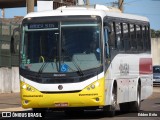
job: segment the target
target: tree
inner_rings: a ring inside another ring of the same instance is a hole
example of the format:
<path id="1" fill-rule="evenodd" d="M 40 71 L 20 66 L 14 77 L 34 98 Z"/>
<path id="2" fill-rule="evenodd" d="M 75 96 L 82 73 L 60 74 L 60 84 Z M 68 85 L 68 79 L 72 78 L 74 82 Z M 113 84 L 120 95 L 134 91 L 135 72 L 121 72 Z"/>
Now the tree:
<path id="1" fill-rule="evenodd" d="M 151 29 L 151 38 L 155 38 L 156 37 L 155 32 L 155 30 L 153 29 Z"/>
<path id="2" fill-rule="evenodd" d="M 159 38 L 160 36 L 160 30 L 157 30 L 151 29 L 151 37 L 154 38 Z"/>

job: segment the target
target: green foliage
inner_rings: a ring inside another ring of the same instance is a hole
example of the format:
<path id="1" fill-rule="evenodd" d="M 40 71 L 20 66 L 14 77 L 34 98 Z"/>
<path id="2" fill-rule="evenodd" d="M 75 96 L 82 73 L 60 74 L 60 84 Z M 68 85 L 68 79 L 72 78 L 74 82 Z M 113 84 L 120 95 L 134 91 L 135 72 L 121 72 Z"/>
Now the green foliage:
<path id="1" fill-rule="evenodd" d="M 151 37 L 154 38 L 160 38 L 160 30 L 157 30 L 151 29 Z"/>

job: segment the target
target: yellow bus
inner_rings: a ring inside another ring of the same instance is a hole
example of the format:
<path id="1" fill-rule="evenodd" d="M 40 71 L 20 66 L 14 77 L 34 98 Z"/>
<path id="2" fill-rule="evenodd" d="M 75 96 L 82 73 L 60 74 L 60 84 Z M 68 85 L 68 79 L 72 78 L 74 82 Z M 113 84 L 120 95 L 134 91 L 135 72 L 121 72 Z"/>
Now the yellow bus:
<path id="1" fill-rule="evenodd" d="M 153 90 L 152 67 L 152 62 L 150 40 L 150 27 L 149 20 L 145 17 L 122 13 L 110 12 L 108 7 L 101 9 L 96 5 L 93 7 L 62 7 L 52 11 L 48 11 L 31 13 L 25 16 L 22 22 L 21 32 L 20 53 L 20 88 L 22 107 L 25 108 L 33 108 L 34 112 L 40 112 L 45 113 L 46 109 L 57 110 L 63 110 L 68 114 L 77 111 L 81 111 L 91 109 L 102 109 L 107 114 L 114 116 L 116 107 L 118 104 L 121 111 L 134 111 L 138 112 L 140 109 L 141 101 L 147 98 L 151 95 Z"/>

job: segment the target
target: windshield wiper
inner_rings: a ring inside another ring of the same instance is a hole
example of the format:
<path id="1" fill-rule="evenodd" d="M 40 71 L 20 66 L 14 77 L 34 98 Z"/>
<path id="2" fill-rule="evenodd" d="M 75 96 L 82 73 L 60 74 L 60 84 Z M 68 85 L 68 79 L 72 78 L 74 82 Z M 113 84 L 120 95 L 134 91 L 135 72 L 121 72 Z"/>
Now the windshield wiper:
<path id="1" fill-rule="evenodd" d="M 72 59 L 72 62 L 78 71 L 77 72 L 78 75 L 80 76 L 84 76 L 84 74 L 80 67 L 78 65 L 74 60 L 74 59 L 71 58 L 71 55 L 69 54 L 67 49 L 62 48 L 62 53 L 65 52 L 70 59 Z"/>
<path id="2" fill-rule="evenodd" d="M 47 66 L 49 64 L 49 62 L 44 62 L 40 68 L 38 72 L 38 77 L 43 71 Z M 51 58 L 47 58 L 46 61 L 49 61 L 52 60 Z M 57 58 L 56 58 L 56 62 L 55 63 L 56 63 L 56 68 L 58 69 L 58 66 L 57 66 Z M 53 62 L 53 61 L 50 61 Z M 52 63 L 51 63 L 52 64 Z M 52 66 L 53 66 L 53 65 Z"/>
<path id="3" fill-rule="evenodd" d="M 62 52 L 65 52 L 69 58 L 71 58 L 72 60 L 72 62 L 78 71 L 76 71 L 79 76 L 84 76 L 84 74 L 80 67 L 78 65 L 74 60 L 74 58 L 73 60 L 70 55 L 66 49 L 62 48 Z M 40 68 L 38 72 L 38 77 L 40 75 L 47 66 L 48 64 L 48 62 L 44 62 Z M 56 62 L 57 64 L 57 60 L 56 58 Z"/>
<path id="4" fill-rule="evenodd" d="M 48 62 L 44 62 L 40 68 L 38 72 L 38 76 L 41 74 L 48 64 Z"/>

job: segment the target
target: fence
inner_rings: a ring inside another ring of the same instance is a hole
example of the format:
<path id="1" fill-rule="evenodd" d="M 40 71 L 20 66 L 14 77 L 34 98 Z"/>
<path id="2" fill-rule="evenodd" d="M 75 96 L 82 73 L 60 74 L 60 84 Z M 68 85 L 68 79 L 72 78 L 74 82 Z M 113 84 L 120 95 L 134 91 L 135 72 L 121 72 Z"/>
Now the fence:
<path id="1" fill-rule="evenodd" d="M 14 36 L 14 39 L 13 44 L 14 48 L 12 48 L 14 51 L 15 52 L 11 53 L 11 37 L 13 34 L 13 30 L 18 27 L 20 27 L 20 22 L 22 18 L 14 18 L 12 19 L 0 19 L 0 93 L 6 93 L 15 92 L 19 92 L 19 67 L 18 69 L 19 63 L 19 46 L 20 34 L 16 33 Z"/>
<path id="2" fill-rule="evenodd" d="M 0 93 L 10 93 L 19 92 L 20 90 L 19 74 L 19 68 L 17 67 L 8 68 L 6 67 L 1 67 L 0 70 Z"/>
<path id="3" fill-rule="evenodd" d="M 8 22 L 8 21 L 3 23 L 3 21 L 0 21 L 0 67 L 7 67 L 18 66 L 19 64 L 19 58 L 18 60 L 19 52 L 19 45 L 20 35 L 18 34 L 15 35 L 14 38 L 15 39 L 13 45 L 14 43 L 15 48 L 14 46 L 14 51 L 15 51 L 12 55 L 11 52 L 11 37 L 13 34 L 13 30 L 18 27 L 20 27 L 20 24 L 16 23 Z"/>

